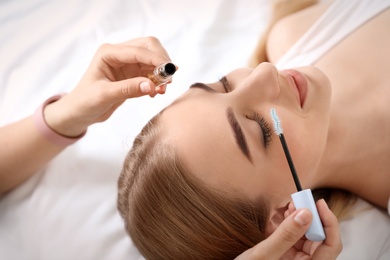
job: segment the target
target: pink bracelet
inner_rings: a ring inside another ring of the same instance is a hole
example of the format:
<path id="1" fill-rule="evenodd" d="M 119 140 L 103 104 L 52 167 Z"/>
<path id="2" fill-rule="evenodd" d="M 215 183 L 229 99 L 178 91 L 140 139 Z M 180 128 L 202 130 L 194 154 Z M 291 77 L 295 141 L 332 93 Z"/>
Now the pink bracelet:
<path id="1" fill-rule="evenodd" d="M 54 144 L 61 146 L 66 146 L 74 143 L 84 136 L 86 134 L 86 130 L 80 135 L 76 137 L 68 137 L 60 134 L 56 132 L 48 126 L 44 118 L 44 109 L 47 105 L 56 101 L 66 95 L 64 94 L 61 94 L 50 97 L 44 103 L 37 108 L 33 116 L 35 125 L 40 134 L 46 139 Z"/>

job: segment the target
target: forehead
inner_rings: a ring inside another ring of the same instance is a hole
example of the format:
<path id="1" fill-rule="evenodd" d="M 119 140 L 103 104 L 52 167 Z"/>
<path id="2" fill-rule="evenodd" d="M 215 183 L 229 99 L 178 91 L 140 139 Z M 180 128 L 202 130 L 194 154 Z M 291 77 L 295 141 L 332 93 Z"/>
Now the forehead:
<path id="1" fill-rule="evenodd" d="M 219 132 L 223 138 L 228 138 L 225 132 L 219 130 L 225 127 L 223 120 L 223 114 L 217 111 L 207 114 L 207 110 L 212 108 L 211 104 L 207 105 L 207 109 L 206 104 L 202 105 L 200 102 L 194 102 L 195 100 L 191 98 L 181 98 L 165 110 L 160 119 L 160 126 L 164 135 L 174 147 L 180 157 L 192 172 L 199 172 L 197 165 L 208 165 L 201 172 L 210 169 L 216 170 L 217 166 L 214 162 L 223 160 L 222 154 L 220 150 L 226 147 L 226 143 L 222 142 L 217 133 Z"/>
<path id="2" fill-rule="evenodd" d="M 235 143 L 234 137 L 229 126 L 226 115 L 226 111 L 223 106 L 215 104 L 218 102 L 211 102 L 207 96 L 201 95 L 203 90 L 192 90 L 194 94 L 190 93 L 180 99 L 172 105 L 166 108 L 160 119 L 160 125 L 163 134 L 174 148 L 189 171 L 202 181 L 215 188 L 220 189 L 241 190 L 236 184 L 237 173 L 247 171 L 251 171 L 241 164 L 242 160 L 248 161 L 239 151 Z M 217 98 L 210 95 L 212 99 Z"/>

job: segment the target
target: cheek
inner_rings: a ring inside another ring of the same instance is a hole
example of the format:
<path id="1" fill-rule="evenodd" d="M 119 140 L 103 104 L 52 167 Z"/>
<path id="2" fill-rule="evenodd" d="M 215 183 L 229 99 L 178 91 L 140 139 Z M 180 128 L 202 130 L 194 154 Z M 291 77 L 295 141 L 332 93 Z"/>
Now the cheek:
<path id="1" fill-rule="evenodd" d="M 327 131 L 321 124 L 320 127 L 311 127 L 315 123 L 306 125 L 302 124 L 299 128 L 299 126 L 296 127 L 291 136 L 286 137 L 291 156 L 296 170 L 299 177 L 304 176 L 308 176 L 317 170 L 319 164 L 324 152 L 327 138 Z"/>
<path id="2" fill-rule="evenodd" d="M 274 198 L 279 200 L 285 198 L 289 198 L 292 193 L 296 192 L 296 190 L 290 168 L 278 136 L 275 135 L 274 141 L 273 145 L 269 149 L 269 154 L 270 154 L 268 162 L 270 166 L 268 170 L 263 172 L 265 172 L 264 184 L 263 186 L 269 195 L 272 195 Z M 293 157 L 294 162 L 294 157 L 290 150 L 290 153 Z"/>
<path id="3" fill-rule="evenodd" d="M 302 179 L 316 171 L 323 154 L 327 138 L 326 131 L 317 131 L 312 128 L 314 122 L 309 122 L 298 119 L 294 121 L 290 121 L 283 126 L 284 135 L 291 158 L 299 178 Z M 286 190 L 287 193 L 291 193 L 296 191 L 295 186 L 289 165 L 279 137 L 273 134 L 272 138 L 273 140 L 270 149 L 270 153 L 272 160 L 272 165 L 275 167 L 273 172 L 269 177 L 270 182 L 276 185 L 279 185 Z M 291 115 L 286 118 L 293 118 Z"/>

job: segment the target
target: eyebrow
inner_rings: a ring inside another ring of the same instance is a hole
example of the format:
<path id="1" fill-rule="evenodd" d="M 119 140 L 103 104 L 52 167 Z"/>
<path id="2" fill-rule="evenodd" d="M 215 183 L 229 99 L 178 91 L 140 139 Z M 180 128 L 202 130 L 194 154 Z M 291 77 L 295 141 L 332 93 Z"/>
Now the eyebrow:
<path id="1" fill-rule="evenodd" d="M 208 92 L 220 92 L 203 83 L 198 82 L 193 84 L 188 88 L 199 88 L 204 90 Z M 223 77 L 219 79 L 219 81 L 222 85 L 225 91 L 225 93 L 227 93 L 231 92 L 231 88 L 229 83 L 226 77 L 227 76 L 223 76 Z"/>
<path id="2" fill-rule="evenodd" d="M 208 92 L 217 92 L 216 90 L 207 85 L 206 84 L 197 82 L 197 83 L 192 84 L 190 87 L 190 89 L 194 88 L 198 88 L 204 90 Z"/>
<path id="3" fill-rule="evenodd" d="M 240 125 L 237 120 L 235 115 L 231 107 L 228 107 L 227 111 L 226 112 L 229 123 L 233 131 L 236 142 L 238 146 L 247 159 L 251 162 L 252 162 L 251 156 L 248 147 L 245 136 Z"/>

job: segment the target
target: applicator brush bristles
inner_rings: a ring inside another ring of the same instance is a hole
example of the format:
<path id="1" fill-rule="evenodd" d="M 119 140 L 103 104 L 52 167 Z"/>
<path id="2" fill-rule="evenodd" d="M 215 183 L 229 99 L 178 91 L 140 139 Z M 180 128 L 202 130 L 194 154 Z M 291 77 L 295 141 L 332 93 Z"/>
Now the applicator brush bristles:
<path id="1" fill-rule="evenodd" d="M 281 124 L 281 122 L 274 108 L 271 108 L 270 113 L 273 123 L 275 132 L 279 137 L 280 140 L 287 160 L 294 180 L 297 190 L 299 191 L 303 190 L 301 185 L 294 166 L 285 138 L 283 134 L 283 130 Z"/>
<path id="2" fill-rule="evenodd" d="M 275 109 L 273 108 L 271 108 L 270 113 L 273 123 L 275 133 L 278 135 L 282 134 L 283 132 L 283 131 L 280 120 L 277 114 Z"/>

